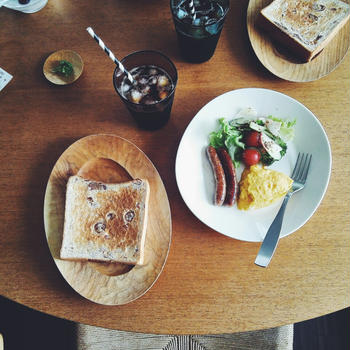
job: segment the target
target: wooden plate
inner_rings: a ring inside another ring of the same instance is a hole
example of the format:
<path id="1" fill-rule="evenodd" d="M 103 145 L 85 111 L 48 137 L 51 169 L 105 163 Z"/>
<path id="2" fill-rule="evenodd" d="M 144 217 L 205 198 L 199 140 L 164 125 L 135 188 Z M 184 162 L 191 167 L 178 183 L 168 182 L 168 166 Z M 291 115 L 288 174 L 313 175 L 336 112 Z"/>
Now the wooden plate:
<path id="1" fill-rule="evenodd" d="M 140 297 L 150 289 L 159 276 L 165 264 L 170 246 L 171 238 L 171 214 L 167 194 L 159 174 L 149 158 L 138 148 L 130 142 L 114 135 L 92 135 L 83 138 L 71 145 L 61 156 L 56 163 L 49 178 L 46 190 L 44 204 L 44 220 L 46 235 L 50 251 L 60 272 L 74 290 L 89 300 L 106 305 L 119 305 L 128 303 Z M 148 179 L 150 186 L 149 212 L 145 250 L 145 264 L 141 266 L 132 266 L 121 264 L 111 264 L 91 262 L 77 262 L 61 260 L 59 256 L 62 239 L 64 218 L 66 185 L 68 178 L 76 174 L 92 179 L 109 183 L 125 181 L 137 177 Z"/>
<path id="2" fill-rule="evenodd" d="M 311 61 L 307 63 L 299 63 L 280 48 L 277 47 L 261 29 L 256 26 L 256 21 L 260 10 L 269 4 L 272 0 L 250 0 L 247 12 L 247 24 L 248 34 L 254 51 L 260 61 L 270 72 L 279 77 L 288 81 L 301 82 L 313 81 L 325 76 L 334 70 L 339 64 L 347 53 L 350 42 L 350 22 L 347 23 L 338 33 L 322 52 Z M 344 1 L 350 4 L 350 0 Z"/>
<path id="3" fill-rule="evenodd" d="M 51 54 L 45 61 L 43 68 L 43 72 L 46 78 L 51 82 L 57 85 L 64 85 L 71 84 L 79 78 L 82 73 L 83 69 L 83 61 L 80 55 L 74 51 L 70 50 L 60 50 Z M 73 67 L 73 74 L 67 77 L 53 72 L 54 68 L 58 65 L 60 60 L 65 60 L 71 63 Z"/>

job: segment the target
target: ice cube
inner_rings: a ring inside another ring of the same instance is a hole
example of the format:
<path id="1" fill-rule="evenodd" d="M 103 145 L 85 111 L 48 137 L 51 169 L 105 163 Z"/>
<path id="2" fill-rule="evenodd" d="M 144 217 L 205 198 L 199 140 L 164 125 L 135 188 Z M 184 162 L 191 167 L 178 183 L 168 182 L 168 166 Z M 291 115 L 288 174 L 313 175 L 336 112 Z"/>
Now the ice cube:
<path id="1" fill-rule="evenodd" d="M 138 104 L 143 96 L 143 94 L 139 91 L 135 89 L 133 89 L 130 93 L 130 100 L 133 102 Z"/>
<path id="2" fill-rule="evenodd" d="M 170 94 L 165 90 L 163 90 L 159 92 L 159 96 L 160 100 L 164 99 Z"/>
<path id="3" fill-rule="evenodd" d="M 148 81 L 149 84 L 151 85 L 155 85 L 157 82 L 157 77 L 153 76 L 151 76 Z"/>
<path id="4" fill-rule="evenodd" d="M 166 76 L 162 75 L 158 77 L 158 82 L 157 86 L 160 87 L 164 87 L 169 84 L 169 80 Z"/>
<path id="5" fill-rule="evenodd" d="M 121 85 L 121 89 L 122 93 L 125 93 L 129 91 L 131 87 L 132 86 L 127 83 L 125 83 Z"/>
<path id="6" fill-rule="evenodd" d="M 217 33 L 219 30 L 219 25 L 216 21 L 215 19 L 209 19 L 208 23 L 206 24 L 209 25 L 205 28 L 207 32 L 211 34 L 212 35 L 217 34 Z"/>
<path id="7" fill-rule="evenodd" d="M 182 8 L 178 8 L 177 15 L 177 16 L 180 20 L 185 18 L 188 17 L 189 14 L 188 13 L 186 10 Z"/>
<path id="8" fill-rule="evenodd" d="M 149 94 L 151 89 L 152 88 L 148 85 L 146 85 L 141 89 L 141 93 L 144 95 Z"/>
<path id="9" fill-rule="evenodd" d="M 150 76 L 158 74 L 157 73 L 157 69 L 153 68 L 152 67 L 149 71 L 149 73 L 148 73 Z"/>
<path id="10" fill-rule="evenodd" d="M 201 18 L 197 18 L 193 20 L 193 25 L 200 26 L 202 22 Z"/>
<path id="11" fill-rule="evenodd" d="M 148 79 L 146 77 L 142 77 L 139 79 L 139 83 L 142 85 L 146 85 L 148 83 Z"/>

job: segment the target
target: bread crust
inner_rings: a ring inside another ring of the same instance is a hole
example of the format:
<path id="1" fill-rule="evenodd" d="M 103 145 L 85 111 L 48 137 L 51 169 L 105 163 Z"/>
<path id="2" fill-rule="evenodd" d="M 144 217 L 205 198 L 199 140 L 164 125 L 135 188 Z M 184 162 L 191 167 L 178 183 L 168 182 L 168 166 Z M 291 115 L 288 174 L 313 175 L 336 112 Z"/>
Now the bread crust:
<path id="1" fill-rule="evenodd" d="M 345 24 L 349 20 L 350 14 L 350 6 L 340 0 L 327 0 L 309 1 L 303 0 L 299 1 L 295 0 L 274 0 L 273 2 L 261 10 L 258 17 L 257 25 L 268 33 L 268 35 L 289 51 L 302 62 L 308 62 L 323 50 Z"/>
<path id="2" fill-rule="evenodd" d="M 149 192 L 149 185 L 147 180 L 141 179 L 115 184 L 109 184 L 88 180 L 78 176 L 71 176 L 67 182 L 65 216 L 63 237 L 60 255 L 61 259 L 74 260 L 89 260 L 109 262 L 120 262 L 130 264 L 144 264 L 144 247 L 147 227 Z"/>

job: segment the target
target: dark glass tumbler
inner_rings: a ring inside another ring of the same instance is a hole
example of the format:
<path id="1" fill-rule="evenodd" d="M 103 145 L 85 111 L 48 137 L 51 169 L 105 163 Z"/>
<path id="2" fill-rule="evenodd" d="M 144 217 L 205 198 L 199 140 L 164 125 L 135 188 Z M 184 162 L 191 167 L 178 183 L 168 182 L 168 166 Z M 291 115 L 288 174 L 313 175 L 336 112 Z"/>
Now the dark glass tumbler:
<path id="1" fill-rule="evenodd" d="M 170 117 L 178 77 L 176 67 L 167 56 L 157 51 L 148 50 L 144 51 L 138 51 L 130 54 L 121 60 L 121 62 L 126 69 L 130 72 L 133 68 L 147 66 L 159 68 L 167 73 L 168 76 L 171 80 L 172 86 L 167 97 L 157 102 L 151 104 L 135 103 L 128 99 L 123 92 L 122 85 L 125 74 L 124 75 L 117 66 L 113 75 L 113 83 L 116 91 L 138 125 L 141 129 L 150 130 L 155 130 L 164 126 L 168 121 Z"/>
<path id="2" fill-rule="evenodd" d="M 229 9 L 229 0 L 210 0 L 194 1 L 196 12 L 196 19 L 190 15 L 189 0 L 170 0 L 170 5 L 175 28 L 177 35 L 180 52 L 183 58 L 187 61 L 195 63 L 205 62 L 213 56 L 223 27 L 226 15 Z"/>

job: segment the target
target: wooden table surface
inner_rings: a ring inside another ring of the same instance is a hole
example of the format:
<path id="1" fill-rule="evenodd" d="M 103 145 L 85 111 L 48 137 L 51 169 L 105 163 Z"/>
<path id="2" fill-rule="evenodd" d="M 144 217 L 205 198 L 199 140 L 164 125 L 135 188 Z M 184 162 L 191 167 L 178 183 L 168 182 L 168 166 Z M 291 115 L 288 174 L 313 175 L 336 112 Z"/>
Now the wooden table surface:
<path id="1" fill-rule="evenodd" d="M 24 14 L 4 8 L 0 8 L 0 66 L 13 75 L 13 80 L 0 92 L 1 144 L 0 259 L 0 294 L 35 309 L 70 320 L 121 330 L 160 333 L 195 334 L 236 332 L 272 327 L 304 320 L 342 309 L 350 305 L 349 155 L 350 105 L 350 54 L 331 74 L 317 81 L 306 83 L 292 83 L 275 77 L 263 68 L 251 48 L 246 29 L 247 0 L 231 1 L 231 8 L 214 57 L 208 63 L 188 64 L 179 57 L 168 1 L 116 0 L 96 1 L 50 0 L 45 8 L 36 14 Z M 253 264 L 260 245 L 231 239 L 210 229 L 193 216 L 182 200 L 177 187 L 174 172 L 176 151 L 184 130 L 198 110 L 209 101 L 224 92 L 244 87 L 261 87 L 280 91 L 300 101 L 317 116 L 326 130 L 332 149 L 332 173 L 328 190 L 319 208 L 309 221 L 295 233 L 282 239 L 270 265 L 266 270 Z M 56 160 L 70 144 L 82 137 L 98 133 L 111 133 L 128 139 L 144 151 L 158 169 L 166 187 L 172 213 L 172 242 L 167 262 L 160 277 L 150 291 L 132 303 L 121 306 L 102 306 L 84 299 L 69 286 L 60 274 L 50 254 L 46 241 L 43 222 L 43 203 L 46 183 Z M 85 31 L 91 25 L 120 58 L 133 51 L 143 49 L 157 49 L 168 55 L 178 67 L 179 80 L 170 122 L 161 130 L 151 132 L 139 130 L 114 91 L 112 80 L 114 65 Z M 51 85 L 42 75 L 42 66 L 47 56 L 58 49 L 73 49 L 81 55 L 85 63 L 83 75 L 73 84 L 65 87 Z"/>

